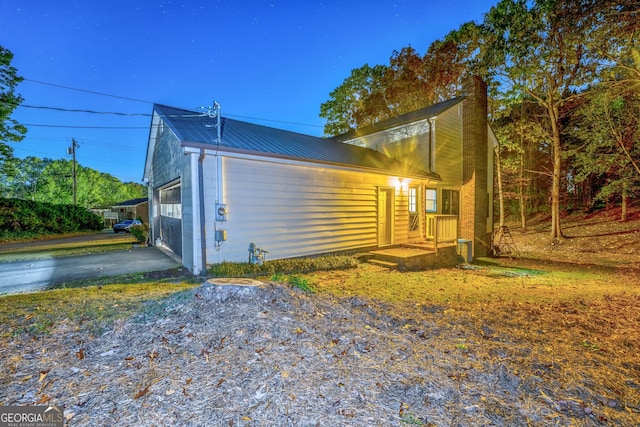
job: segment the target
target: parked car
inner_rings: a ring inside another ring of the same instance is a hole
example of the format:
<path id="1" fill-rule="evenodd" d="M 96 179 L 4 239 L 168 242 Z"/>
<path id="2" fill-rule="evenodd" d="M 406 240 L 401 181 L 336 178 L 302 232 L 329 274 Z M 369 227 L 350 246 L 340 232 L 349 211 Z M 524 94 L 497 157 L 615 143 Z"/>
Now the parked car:
<path id="1" fill-rule="evenodd" d="M 131 227 L 135 225 L 140 225 L 143 223 L 139 220 L 134 220 L 128 219 L 130 220 L 124 220 L 114 225 L 113 228 L 114 233 L 117 233 L 121 231 L 128 232 L 130 232 Z"/>

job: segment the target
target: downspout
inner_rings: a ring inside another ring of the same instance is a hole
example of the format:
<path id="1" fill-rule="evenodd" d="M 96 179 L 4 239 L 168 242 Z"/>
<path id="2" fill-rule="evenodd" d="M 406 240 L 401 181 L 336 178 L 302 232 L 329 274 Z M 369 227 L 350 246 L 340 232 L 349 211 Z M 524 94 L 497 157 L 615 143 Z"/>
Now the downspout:
<path id="1" fill-rule="evenodd" d="M 428 119 L 429 129 L 429 172 L 435 172 L 435 148 L 433 144 L 433 128 L 437 117 L 431 117 Z"/>
<path id="2" fill-rule="evenodd" d="M 201 257 L 202 261 L 201 270 L 201 275 L 204 271 L 206 274 L 206 258 L 207 254 L 206 247 L 206 237 L 205 214 L 204 191 L 204 186 L 203 165 L 205 157 L 206 157 L 204 149 L 201 149 L 198 161 L 198 170 L 200 210 L 200 227 Z"/>
<path id="3" fill-rule="evenodd" d="M 207 252 L 206 245 L 207 241 L 206 230 L 205 205 L 204 186 L 204 161 L 206 157 L 205 149 L 201 148 L 198 163 L 199 197 L 200 218 L 201 250 L 201 271 L 206 273 L 207 263 Z M 217 174 L 217 184 L 220 188 L 220 172 L 218 152 L 218 148 L 221 142 L 221 121 L 220 104 L 214 100 L 213 109 L 216 120 L 216 152 Z M 207 114 L 212 117 L 211 109 Z M 220 190 L 218 190 L 217 196 L 219 196 Z"/>

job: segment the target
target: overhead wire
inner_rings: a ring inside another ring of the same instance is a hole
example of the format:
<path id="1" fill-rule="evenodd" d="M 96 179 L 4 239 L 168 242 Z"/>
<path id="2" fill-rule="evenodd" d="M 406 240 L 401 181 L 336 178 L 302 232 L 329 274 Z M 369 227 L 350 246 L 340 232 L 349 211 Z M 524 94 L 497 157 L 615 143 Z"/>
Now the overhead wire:
<path id="1" fill-rule="evenodd" d="M 35 109 L 43 109 L 64 112 L 84 113 L 110 115 L 141 117 L 151 117 L 150 113 L 134 113 L 112 112 L 106 112 L 84 109 L 69 109 L 58 107 L 36 106 L 19 104 L 16 106 Z M 102 92 L 88 90 L 31 79 L 23 78 L 24 81 L 70 90 L 119 99 L 148 104 L 154 104 L 154 102 L 140 99 L 110 94 Z M 270 119 L 248 116 L 229 114 L 225 114 L 227 117 L 284 124 L 322 128 L 323 126 L 319 125 Z M 74 128 L 74 126 L 59 126 L 44 126 L 47 127 L 67 127 Z M 194 117 L 191 115 L 184 115 L 180 117 Z M 100 127 L 100 129 L 106 129 L 112 127 Z M 39 126 L 37 125 L 31 124 L 31 126 Z"/>

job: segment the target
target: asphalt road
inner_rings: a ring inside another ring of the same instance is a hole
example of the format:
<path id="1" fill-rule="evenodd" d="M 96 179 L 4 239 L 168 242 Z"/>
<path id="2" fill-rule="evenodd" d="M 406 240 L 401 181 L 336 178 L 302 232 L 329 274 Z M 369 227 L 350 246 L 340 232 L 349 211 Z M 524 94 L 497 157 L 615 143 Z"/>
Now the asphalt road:
<path id="1" fill-rule="evenodd" d="M 0 294 L 23 292 L 44 289 L 66 282 L 114 276 L 124 274 L 157 271 L 178 267 L 180 263 L 170 257 L 159 249 L 154 247 L 133 247 L 129 250 L 119 250 L 87 255 L 38 259 L 10 262 L 2 262 L 2 255 L 0 251 Z M 96 234 L 95 239 L 108 239 L 110 235 Z"/>

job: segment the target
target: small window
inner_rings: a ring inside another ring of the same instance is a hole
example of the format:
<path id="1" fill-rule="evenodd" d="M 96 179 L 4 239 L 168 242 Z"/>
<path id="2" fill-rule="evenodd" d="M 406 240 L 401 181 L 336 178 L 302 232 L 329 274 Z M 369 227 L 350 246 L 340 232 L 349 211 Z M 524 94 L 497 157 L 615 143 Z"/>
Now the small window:
<path id="1" fill-rule="evenodd" d="M 437 190 L 435 189 L 426 189 L 425 192 L 425 212 L 437 212 Z"/>

